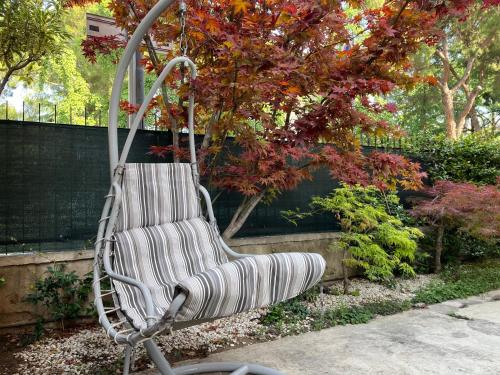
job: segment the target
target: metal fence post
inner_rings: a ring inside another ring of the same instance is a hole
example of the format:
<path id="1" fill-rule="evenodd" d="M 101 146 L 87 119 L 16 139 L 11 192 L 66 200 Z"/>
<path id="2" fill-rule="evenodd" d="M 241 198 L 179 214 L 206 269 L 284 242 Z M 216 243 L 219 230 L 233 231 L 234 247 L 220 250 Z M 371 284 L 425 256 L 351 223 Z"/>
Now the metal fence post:
<path id="1" fill-rule="evenodd" d="M 38 106 L 38 122 L 41 122 L 41 103 L 39 103 Z"/>
<path id="2" fill-rule="evenodd" d="M 5 119 L 8 120 L 8 101 L 6 100 L 5 104 L 6 112 Z"/>
<path id="3" fill-rule="evenodd" d="M 25 103 L 23 100 L 22 107 L 22 120 L 24 123 L 25 119 Z"/>
<path id="4" fill-rule="evenodd" d="M 84 125 L 87 126 L 87 109 L 85 105 L 84 108 Z"/>
<path id="5" fill-rule="evenodd" d="M 57 123 L 57 106 L 55 103 L 54 108 L 54 123 Z"/>

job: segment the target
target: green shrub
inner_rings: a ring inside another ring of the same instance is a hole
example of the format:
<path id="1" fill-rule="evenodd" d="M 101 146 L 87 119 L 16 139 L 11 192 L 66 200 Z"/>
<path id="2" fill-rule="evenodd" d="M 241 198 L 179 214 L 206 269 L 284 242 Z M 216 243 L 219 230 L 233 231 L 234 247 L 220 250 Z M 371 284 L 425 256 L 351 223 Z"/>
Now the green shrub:
<path id="1" fill-rule="evenodd" d="M 389 212 L 399 206 L 399 199 L 395 193 L 384 193 L 374 187 L 367 187 L 342 185 L 326 197 L 313 197 L 311 204 L 312 211 L 304 213 L 297 211 L 287 211 L 282 214 L 293 223 L 297 219 L 319 212 L 329 212 L 340 222 L 342 233 L 339 240 L 341 250 L 348 253 L 350 257 L 344 257 L 344 263 L 349 266 L 362 268 L 366 277 L 371 280 L 387 280 L 393 278 L 395 273 L 407 276 L 414 276 L 415 273 L 411 265 L 415 259 L 417 244 L 416 239 L 424 235 L 417 229 L 403 225 L 402 220 Z M 339 249 L 336 245 L 332 244 L 332 250 Z"/>
<path id="2" fill-rule="evenodd" d="M 88 300 L 92 287 L 92 277 L 89 273 L 81 279 L 78 276 L 74 271 L 66 272 L 64 264 L 57 264 L 46 271 L 47 276 L 36 281 L 33 287 L 34 291 L 26 296 L 25 300 L 34 305 L 41 305 L 47 308 L 51 319 L 60 322 L 64 330 L 64 321 L 68 319 L 73 319 L 89 313 L 91 309 L 87 307 Z"/>
<path id="3" fill-rule="evenodd" d="M 456 141 L 450 140 L 443 136 L 425 140 L 412 151 L 417 159 L 421 160 L 429 176 L 432 181 L 441 180 L 450 180 L 464 182 L 472 182 L 482 184 L 495 184 L 497 179 L 500 174 L 500 136 L 492 136 L 491 134 L 476 133 L 463 137 Z"/>
<path id="4" fill-rule="evenodd" d="M 465 232 L 460 231 L 446 232 L 443 240 L 444 258 L 445 263 L 455 263 L 458 261 L 468 261 L 486 258 L 496 258 L 500 257 L 500 247 L 498 241 L 493 240 L 489 241 L 477 238 Z"/>
<path id="5" fill-rule="evenodd" d="M 475 264 L 462 265 L 446 267 L 440 276 L 440 279 L 433 282 L 416 293 L 413 302 L 431 304 L 453 299 L 464 298 L 500 288 L 500 260 L 490 261 Z"/>

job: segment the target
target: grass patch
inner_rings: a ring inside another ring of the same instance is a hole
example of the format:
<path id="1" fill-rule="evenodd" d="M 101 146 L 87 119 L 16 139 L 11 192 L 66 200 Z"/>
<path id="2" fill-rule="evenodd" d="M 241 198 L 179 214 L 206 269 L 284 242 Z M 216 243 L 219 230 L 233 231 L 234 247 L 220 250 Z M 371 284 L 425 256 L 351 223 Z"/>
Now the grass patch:
<path id="1" fill-rule="evenodd" d="M 311 315 L 311 311 L 304 305 L 298 297 L 297 297 L 290 300 L 271 306 L 265 316 L 261 317 L 261 323 L 267 326 L 276 326 L 284 324 L 294 324 L 298 323 L 306 318 Z"/>
<path id="2" fill-rule="evenodd" d="M 269 331 L 284 335 L 296 334 L 312 330 L 319 330 L 340 325 L 367 323 L 378 315 L 384 316 L 396 314 L 411 309 L 414 303 L 420 303 L 431 304 L 459 298 L 464 298 L 500 288 L 500 259 L 479 263 L 455 266 L 446 268 L 442 273 L 439 278 L 417 292 L 415 297 L 411 300 L 384 300 L 352 306 L 345 306 L 324 311 L 316 310 L 310 310 L 305 303 L 314 301 L 319 296 L 319 287 L 314 289 L 300 296 L 270 307 L 266 315 L 261 317 L 260 321 Z"/>
<path id="3" fill-rule="evenodd" d="M 345 306 L 324 311 L 312 311 L 305 307 L 300 297 L 270 307 L 267 314 L 261 318 L 261 323 L 269 328 L 282 334 L 299 333 L 304 330 L 307 325 L 313 330 L 319 330 L 339 325 L 356 324 L 361 324 L 366 323 L 378 315 L 390 315 L 411 309 L 411 301 L 406 301 L 386 300 L 353 306 Z M 307 324 L 300 324 L 307 322 Z"/>
<path id="4" fill-rule="evenodd" d="M 483 293 L 500 288 L 500 260 L 497 259 L 479 263 L 455 266 L 445 269 L 438 280 L 432 282 L 427 286 L 417 292 L 413 300 L 414 303 L 420 303 L 433 304 L 455 299 L 464 298 Z"/>
<path id="5" fill-rule="evenodd" d="M 382 301 L 369 303 L 357 306 L 344 307 L 328 310 L 324 312 L 316 312 L 313 315 L 313 322 L 312 327 L 314 330 L 318 330 L 339 325 L 356 324 L 362 324 L 368 322 L 378 315 L 391 315 L 411 309 L 411 301 L 382 300 Z"/>

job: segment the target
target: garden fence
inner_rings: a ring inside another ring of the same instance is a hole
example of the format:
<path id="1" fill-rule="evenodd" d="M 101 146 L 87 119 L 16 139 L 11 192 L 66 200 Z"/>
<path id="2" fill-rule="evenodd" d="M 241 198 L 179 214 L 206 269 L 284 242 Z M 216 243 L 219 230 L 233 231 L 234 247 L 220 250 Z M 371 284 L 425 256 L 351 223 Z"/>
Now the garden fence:
<path id="1" fill-rule="evenodd" d="M 76 108 L 43 102 L 22 102 L 22 108 L 16 109 L 8 100 L 4 100 L 0 105 L 0 120 L 45 123 L 72 125 L 77 125 L 101 127 L 106 125 L 108 121 L 108 108 L 91 104 L 85 104 L 80 105 Z M 389 149 L 407 149 L 413 142 L 412 138 L 403 137 L 379 136 L 379 137 L 358 132 L 357 136 L 362 146 Z M 159 112 L 152 111 L 145 116 L 142 126 L 143 129 L 150 130 L 159 130 L 157 123 Z M 121 123 L 126 123 L 126 114 L 120 111 Z"/>
<path id="2" fill-rule="evenodd" d="M 107 138 L 107 127 L 81 126 L 8 120 L 0 121 L 0 254 L 20 252 L 75 250 L 92 248 L 98 220 L 109 185 Z M 336 185 L 330 178 L 327 170 L 317 170 L 312 181 L 305 181 L 292 191 L 284 192 L 270 204 L 259 204 L 237 236 L 250 236 L 338 230 L 337 223 L 328 215 L 319 215 L 305 219 L 297 227 L 282 218 L 281 211 L 306 207 L 312 196 L 328 194 Z M 171 133 L 166 131 L 139 130 L 130 153 L 129 162 L 154 162 L 163 161 L 149 153 L 150 145 L 171 145 Z M 221 230 L 227 226 L 241 199 L 238 193 L 223 193 L 215 200 L 214 209 Z M 128 129 L 119 129 L 120 143 L 124 142 Z"/>
<path id="3" fill-rule="evenodd" d="M 13 121 L 0 121 L 0 253 L 65 250 L 92 248 L 93 239 L 97 229 L 97 223 L 109 185 L 107 142 L 107 129 L 103 127 L 92 127 Z M 333 185 L 325 171 L 317 173 L 316 182 L 305 182 L 296 191 L 284 193 L 282 197 L 271 205 L 261 204 L 251 216 L 240 235 L 259 235 L 294 232 L 299 230 L 304 232 L 335 229 L 335 224 L 321 216 L 304 221 L 300 227 L 296 228 L 281 218 L 280 211 L 297 207 L 304 207 L 304 202 L 308 202 L 311 195 L 326 193 Z M 170 132 L 139 130 L 129 157 L 129 162 L 158 162 L 157 158 L 149 153 L 149 146 L 171 144 Z M 238 194 L 221 194 L 215 203 L 215 213 L 222 229 L 227 225 L 240 200 Z M 119 128 L 119 138 L 123 145 L 128 130 Z"/>

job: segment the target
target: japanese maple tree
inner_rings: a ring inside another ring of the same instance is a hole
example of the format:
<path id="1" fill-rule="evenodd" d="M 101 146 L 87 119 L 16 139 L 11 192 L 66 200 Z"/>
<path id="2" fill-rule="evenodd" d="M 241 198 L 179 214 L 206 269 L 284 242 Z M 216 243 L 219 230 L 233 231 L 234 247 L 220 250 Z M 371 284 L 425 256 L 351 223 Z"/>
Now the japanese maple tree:
<path id="1" fill-rule="evenodd" d="M 293 188 L 304 179 L 309 178 L 313 169 L 323 165 L 329 167 L 332 177 L 350 184 L 374 185 L 382 189 L 394 189 L 398 184 L 404 188 L 418 188 L 421 183 L 420 167 L 401 156 L 377 152 L 363 154 L 357 135 L 361 132 L 372 135 L 401 135 L 400 129 L 391 127 L 377 115 L 385 111 L 395 111 L 395 104 L 384 102 L 383 97 L 395 87 L 411 85 L 425 77 L 413 76 L 409 57 L 423 43 L 436 43 L 441 33 L 433 26 L 442 16 L 465 11 L 470 1 L 383 1 L 235 0 L 187 0 L 186 30 L 189 56 L 198 66 L 198 77 L 195 82 L 186 82 L 183 70 L 166 80 L 160 96 L 155 101 L 162 114 L 157 124 L 174 132 L 174 146 L 153 146 L 152 151 L 161 155 L 173 152 L 177 159 L 182 157 L 183 151 L 177 134 L 186 124 L 186 98 L 190 86 L 197 93 L 196 131 L 204 136 L 199 152 L 201 170 L 214 186 L 240 192 L 243 198 L 223 236 L 229 239 L 239 230 L 257 204 L 266 197 L 273 197 L 281 191 Z M 144 47 L 146 70 L 159 74 L 167 60 L 179 54 L 179 47 L 170 43 L 179 39 L 180 29 L 175 5 L 157 21 L 146 37 Z M 152 0 L 111 0 L 109 5 L 119 25 L 131 34 L 145 14 L 157 2 Z M 89 58 L 111 46 L 119 44 L 114 40 L 90 38 L 83 43 L 84 51 Z M 170 47 L 166 56 L 157 56 L 151 40 Z M 181 92 L 175 101 L 169 100 L 167 93 L 174 88 Z M 229 139 L 236 147 L 227 148 Z"/>
<path id="2" fill-rule="evenodd" d="M 441 268 L 441 257 L 443 249 L 443 237 L 446 230 L 458 229 L 478 238 L 498 241 L 500 237 L 500 185 L 493 185 L 479 186 L 469 183 L 459 183 L 441 180 L 432 187 L 425 189 L 431 199 L 422 201 L 412 210 L 414 216 L 422 218 L 437 228 L 435 247 L 435 271 L 439 272 Z"/>

